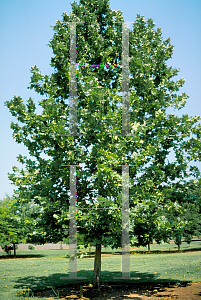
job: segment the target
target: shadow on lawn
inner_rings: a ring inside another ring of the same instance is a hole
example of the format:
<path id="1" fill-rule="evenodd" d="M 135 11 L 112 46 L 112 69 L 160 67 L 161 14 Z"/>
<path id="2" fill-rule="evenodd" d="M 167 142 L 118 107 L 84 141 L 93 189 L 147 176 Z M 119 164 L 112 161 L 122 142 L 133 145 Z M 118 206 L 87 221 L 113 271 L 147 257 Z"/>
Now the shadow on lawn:
<path id="1" fill-rule="evenodd" d="M 170 254 L 174 253 L 181 253 L 188 252 L 201 251 L 201 247 L 197 248 L 196 246 L 196 248 L 182 249 L 182 248 L 181 246 L 180 252 L 178 250 L 176 246 L 175 248 L 177 249 L 173 250 L 174 249 L 166 250 L 151 250 L 150 252 L 146 251 L 139 250 L 135 251 L 135 250 L 132 251 L 131 249 L 130 254 L 163 254 L 163 253 L 165 254 L 170 253 Z"/>
<path id="2" fill-rule="evenodd" d="M 0 260 L 3 259 L 1 260 L 6 259 L 16 259 L 31 258 L 40 258 L 45 257 L 45 255 L 39 254 L 19 254 L 19 255 L 17 254 L 15 258 L 13 255 L 2 255 L 0 256 Z"/>
<path id="3" fill-rule="evenodd" d="M 96 294 L 91 285 L 93 276 L 93 271 L 87 271 L 83 270 L 77 272 L 78 277 L 86 277 L 87 279 L 74 280 L 66 279 L 60 279 L 60 277 L 68 277 L 68 273 L 58 273 L 52 274 L 48 276 L 29 276 L 21 278 L 15 278 L 14 289 L 24 289 L 32 291 L 35 296 L 40 297 L 55 296 L 55 290 L 59 291 L 60 295 L 65 293 L 65 295 L 80 294 L 80 285 L 82 285 L 86 296 L 88 294 L 91 296 Z M 176 284 L 180 284 L 181 286 L 185 286 L 192 281 L 184 281 L 168 279 L 163 279 L 159 278 L 161 274 L 152 274 L 144 272 L 131 272 L 131 280 L 126 279 L 122 280 L 113 279 L 113 277 L 121 277 L 120 272 L 101 271 L 101 292 L 105 291 L 110 288 L 116 290 L 129 288 L 142 289 L 145 287 L 149 287 L 150 290 L 161 289 L 174 286 Z M 138 278 L 140 279 L 133 279 Z"/>
<path id="4" fill-rule="evenodd" d="M 174 251 L 173 249 L 167 250 L 151 250 L 150 252 L 141 250 L 130 250 L 130 254 L 156 254 L 179 253 L 176 246 Z M 188 252 L 201 251 L 201 247 L 190 248 L 182 249 L 182 247 L 181 246 L 180 253 L 184 252 Z M 121 250 L 117 251 L 111 252 L 106 251 L 102 251 L 101 254 L 114 255 L 120 255 L 122 254 Z M 83 257 L 87 258 L 91 258 L 95 256 L 95 251 L 91 251 L 86 255 Z"/>

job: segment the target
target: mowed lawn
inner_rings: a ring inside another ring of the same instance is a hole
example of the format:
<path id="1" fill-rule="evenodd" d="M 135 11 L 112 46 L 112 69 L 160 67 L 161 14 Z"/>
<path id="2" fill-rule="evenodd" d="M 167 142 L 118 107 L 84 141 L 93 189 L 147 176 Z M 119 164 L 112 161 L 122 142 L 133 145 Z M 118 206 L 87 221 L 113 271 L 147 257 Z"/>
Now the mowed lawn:
<path id="1" fill-rule="evenodd" d="M 35 297 L 31 297 L 33 291 L 64 286 L 79 282 L 66 279 L 60 279 L 60 277 L 67 277 L 69 268 L 69 259 L 65 258 L 68 250 L 35 250 L 31 251 L 17 251 L 17 255 L 22 258 L 14 259 L 0 259 L 0 300 L 7 299 L 11 300 L 24 299 L 42 299 Z M 133 282 L 153 282 L 157 283 L 164 282 L 179 282 L 183 281 L 194 282 L 201 282 L 201 251 L 186 252 L 176 253 L 172 252 L 168 253 L 155 253 L 157 251 L 167 251 L 171 246 L 174 251 L 176 249 L 174 244 L 165 245 L 152 245 L 151 250 L 154 251 L 154 254 L 142 254 L 143 248 L 138 249 L 135 253 L 130 255 L 130 272 Z M 112 257 L 102 256 L 102 267 L 101 278 L 102 282 L 118 282 L 112 278 L 121 276 L 121 255 L 113 255 Z M 80 283 L 91 283 L 93 275 L 94 257 L 86 257 L 88 258 L 78 259 L 77 262 L 78 276 L 83 276 L 87 278 L 86 280 L 80 280 Z M 201 250 L 200 242 L 193 242 L 189 247 L 183 243 L 182 246 L 187 249 Z M 0 256 L 5 254 L 1 251 Z M 101 251 L 105 252 L 104 247 Z"/>

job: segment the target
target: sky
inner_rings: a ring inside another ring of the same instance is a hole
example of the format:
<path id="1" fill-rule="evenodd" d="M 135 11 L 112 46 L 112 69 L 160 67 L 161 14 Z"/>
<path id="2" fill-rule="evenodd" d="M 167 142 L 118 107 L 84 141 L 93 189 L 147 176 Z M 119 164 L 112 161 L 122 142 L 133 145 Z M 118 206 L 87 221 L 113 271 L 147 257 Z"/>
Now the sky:
<path id="1" fill-rule="evenodd" d="M 16 166 L 21 167 L 16 158 L 18 154 L 28 155 L 28 152 L 23 144 L 17 144 L 12 137 L 12 131 L 10 127 L 11 120 L 15 123 L 16 119 L 10 115 L 8 108 L 4 105 L 4 101 L 13 99 L 13 95 L 20 96 L 25 101 L 31 96 L 37 104 L 42 97 L 32 90 L 27 90 L 30 80 L 30 72 L 31 66 L 37 65 L 43 74 L 50 75 L 53 71 L 50 65 L 50 60 L 52 56 L 52 50 L 47 45 L 54 33 L 51 26 L 55 25 L 56 20 L 62 20 L 62 13 L 66 11 L 70 15 L 72 1 L 60 0 L 0 0 L 0 112 L 0 200 L 8 193 L 11 196 L 14 187 L 8 179 L 7 173 L 12 171 L 12 166 Z M 110 0 L 110 7 L 114 10 L 121 10 L 125 21 L 130 22 L 134 22 L 137 14 L 144 15 L 145 19 L 153 18 L 157 28 L 161 28 L 163 39 L 171 37 L 171 42 L 174 46 L 174 53 L 172 59 L 168 60 L 168 65 L 181 70 L 175 80 L 184 77 L 186 81 L 184 87 L 180 89 L 180 93 L 185 92 L 188 94 L 189 98 L 185 107 L 179 111 L 167 111 L 178 116 L 185 114 L 192 116 L 197 115 L 201 115 L 201 64 L 201 20 L 200 16 L 201 8 L 201 0 L 196 0 Z M 201 162 L 193 165 L 201 166 Z M 79 4 L 79 0 L 75 1 Z"/>

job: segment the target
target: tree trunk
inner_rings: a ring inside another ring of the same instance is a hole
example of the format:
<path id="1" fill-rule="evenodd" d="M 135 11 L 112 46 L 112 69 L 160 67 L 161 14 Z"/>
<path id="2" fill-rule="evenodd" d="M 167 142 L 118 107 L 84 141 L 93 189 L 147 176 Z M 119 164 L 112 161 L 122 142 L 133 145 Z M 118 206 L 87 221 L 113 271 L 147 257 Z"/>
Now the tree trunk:
<path id="1" fill-rule="evenodd" d="M 100 282 L 101 266 L 101 245 L 96 245 L 95 259 L 94 263 L 94 267 L 93 282 L 93 288 L 98 289 L 96 290 L 100 290 Z"/>
<path id="2" fill-rule="evenodd" d="M 16 246 L 14 242 L 13 247 L 14 253 L 14 257 L 16 257 Z"/>
<path id="3" fill-rule="evenodd" d="M 148 251 L 150 254 L 150 243 L 148 243 Z"/>
<path id="4" fill-rule="evenodd" d="M 62 240 L 60 243 L 60 250 L 63 249 L 62 244 Z"/>
<path id="5" fill-rule="evenodd" d="M 180 252 L 180 244 L 178 244 L 178 252 Z"/>

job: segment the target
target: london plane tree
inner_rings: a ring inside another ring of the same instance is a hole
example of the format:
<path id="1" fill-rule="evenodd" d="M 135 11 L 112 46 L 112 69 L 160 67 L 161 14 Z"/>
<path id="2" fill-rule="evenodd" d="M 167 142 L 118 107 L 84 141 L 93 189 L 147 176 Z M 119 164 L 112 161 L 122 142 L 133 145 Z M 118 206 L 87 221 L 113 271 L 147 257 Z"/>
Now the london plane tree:
<path id="1" fill-rule="evenodd" d="M 4 102 L 19 123 L 12 122 L 13 137 L 17 143 L 23 143 L 28 149 L 31 159 L 21 155 L 18 156 L 18 161 L 25 165 L 23 170 L 15 168 L 9 178 L 17 187 L 15 193 L 22 203 L 33 200 L 42 207 L 40 226 L 43 230 L 37 237 L 39 242 L 56 242 L 69 235 L 69 196 L 70 165 L 76 165 L 77 187 L 77 231 L 85 234 L 85 244 L 92 243 L 96 248 L 93 283 L 94 287 L 99 287 L 101 267 L 101 246 L 121 247 L 122 172 L 121 165 L 130 165 L 130 205 L 131 213 L 137 202 L 144 201 L 148 190 L 157 202 L 165 203 L 167 195 L 171 194 L 173 187 L 169 185 L 174 179 L 183 180 L 188 177 L 188 162 L 200 159 L 200 138 L 201 128 L 198 122 L 201 117 L 184 115 L 180 117 L 166 113 L 167 108 L 172 107 L 179 110 L 184 107 L 188 96 L 184 93 L 178 94 L 179 89 L 184 85 L 184 78 L 174 81 L 174 77 L 180 72 L 177 68 L 168 67 L 167 62 L 173 55 L 173 48 L 170 38 L 163 40 L 161 29 L 156 29 L 152 19 L 145 20 L 143 16 L 138 15 L 132 25 L 132 29 L 127 29 L 121 11 L 111 10 L 108 0 L 80 0 L 79 4 L 73 2 L 70 16 L 65 12 L 60 20 L 53 26 L 54 34 L 49 44 L 53 52 L 50 64 L 53 70 L 51 75 L 43 75 L 37 66 L 31 67 L 31 78 L 29 89 L 33 89 L 42 96 L 38 104 L 43 109 L 40 114 L 36 114 L 36 103 L 30 97 L 25 104 L 20 96 L 14 96 L 12 100 Z M 72 84 L 72 58 L 70 54 L 70 47 L 75 40 L 70 42 L 72 22 L 76 22 L 76 49 L 77 127 L 77 135 L 71 134 L 69 117 L 70 103 L 70 90 Z M 124 130 L 122 123 L 123 114 L 122 105 L 124 88 L 122 82 L 129 75 L 129 106 L 124 114 L 129 118 L 130 131 Z M 129 37 L 129 56 L 123 55 L 125 38 L 122 33 L 124 30 Z M 170 164 L 166 159 L 171 150 L 175 153 L 175 161 Z M 196 169 L 192 167 L 191 174 L 197 174 Z M 146 193 L 140 194 L 143 190 L 146 186 Z M 158 186 L 157 192 L 153 186 Z M 164 184 L 166 188 L 163 193 Z"/>

